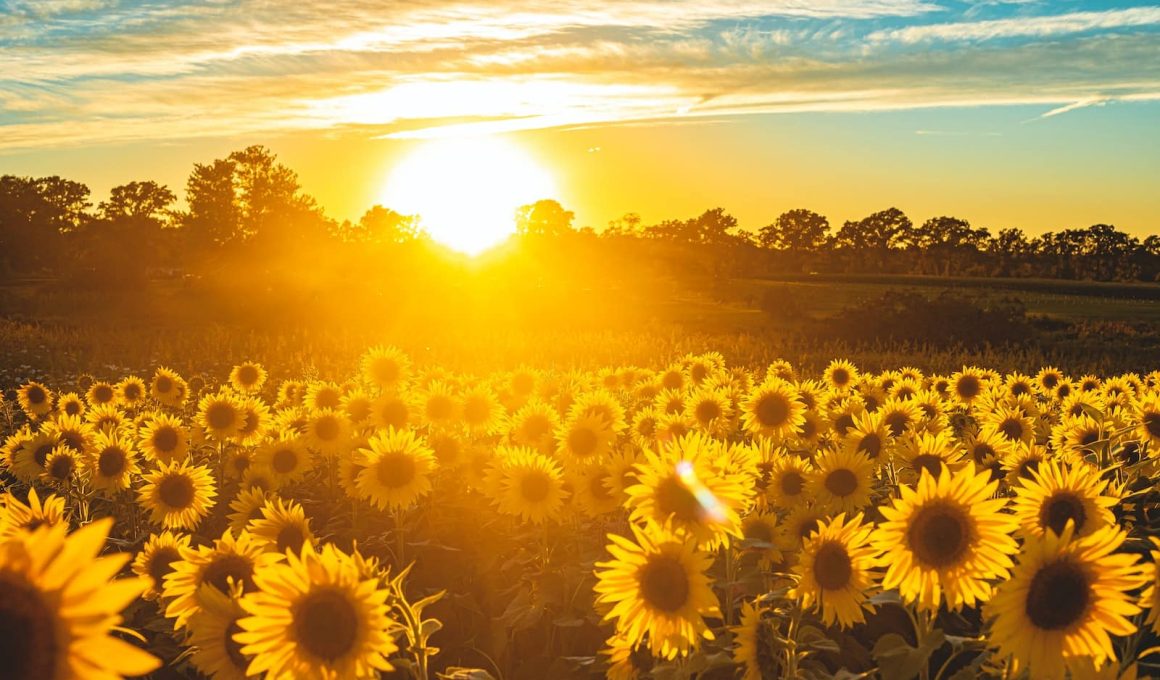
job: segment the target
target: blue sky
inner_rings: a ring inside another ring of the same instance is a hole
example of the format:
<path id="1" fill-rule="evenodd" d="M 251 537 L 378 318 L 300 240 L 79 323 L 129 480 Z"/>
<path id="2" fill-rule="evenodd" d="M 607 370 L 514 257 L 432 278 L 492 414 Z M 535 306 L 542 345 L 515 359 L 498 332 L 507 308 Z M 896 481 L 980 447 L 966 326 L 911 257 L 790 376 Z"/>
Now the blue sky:
<path id="1" fill-rule="evenodd" d="M 806 199 L 832 202 L 835 217 L 863 209 L 851 199 L 868 180 L 888 204 L 921 198 L 913 186 L 935 167 L 948 168 L 945 184 L 991 186 L 969 173 L 985 172 L 987 148 L 1003 163 L 997 174 L 1038 167 L 1041 176 L 1027 179 L 1026 199 L 1008 204 L 1014 222 L 1055 185 L 1063 194 L 1095 186 L 1117 200 L 1093 197 L 1074 219 L 1100 214 L 1138 233 L 1160 230 L 1160 206 L 1147 190 L 1160 177 L 1160 5 L 1131 2 L 884 0 L 753 1 L 593 0 L 465 2 L 341 0 L 323 3 L 258 0 L 235 2 L 132 2 L 117 0 L 0 0 L 0 172 L 77 176 L 98 191 L 129 178 L 109 175 L 110 158 L 120 174 L 161 178 L 179 187 L 191 164 L 249 143 L 268 143 L 301 173 L 304 184 L 340 217 L 356 214 L 374 201 L 378 172 L 414 140 L 465 133 L 504 133 L 536 143 L 567 180 L 560 183 L 584 219 L 596 224 L 631 209 L 662 219 L 664 192 L 653 189 L 643 206 L 607 188 L 596 191 L 598 174 L 584 174 L 589 160 L 566 157 L 576 140 L 611 151 L 603 138 L 631 148 L 630 129 L 647 141 L 619 161 L 629 172 L 632 160 L 688 146 L 666 188 L 678 196 L 739 164 L 776 162 L 778 173 L 751 173 L 791 187 L 832 185 L 833 198 L 811 191 L 777 198 L 768 209 Z M 833 162 L 787 182 L 786 158 L 766 148 L 774 139 L 785 148 L 802 146 Z M 760 222 L 758 187 L 740 181 L 716 201 Z M 354 167 L 370 180 L 336 183 L 333 169 L 315 170 L 322 157 Z M 982 195 L 962 210 L 999 221 Z M 1027 225 L 1034 232 L 1062 221 L 1057 215 Z M 840 139 L 859 152 L 848 159 L 834 148 Z M 892 165 L 895 183 L 871 176 Z M 729 158 L 713 152 L 724 145 L 734 150 Z"/>

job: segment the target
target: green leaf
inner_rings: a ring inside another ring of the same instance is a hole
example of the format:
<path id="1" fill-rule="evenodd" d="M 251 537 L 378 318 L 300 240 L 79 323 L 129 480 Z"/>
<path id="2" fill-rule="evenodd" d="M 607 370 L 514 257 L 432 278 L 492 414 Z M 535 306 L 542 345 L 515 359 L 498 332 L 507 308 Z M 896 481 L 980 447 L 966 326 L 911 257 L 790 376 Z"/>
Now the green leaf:
<path id="1" fill-rule="evenodd" d="M 910 646 L 902 636 L 892 633 L 884 635 L 876 642 L 872 651 L 873 656 L 878 663 L 882 678 L 886 680 L 909 680 L 915 677 L 927 666 L 931 654 L 946 641 L 942 630 L 935 630 L 920 641 L 918 648 Z"/>

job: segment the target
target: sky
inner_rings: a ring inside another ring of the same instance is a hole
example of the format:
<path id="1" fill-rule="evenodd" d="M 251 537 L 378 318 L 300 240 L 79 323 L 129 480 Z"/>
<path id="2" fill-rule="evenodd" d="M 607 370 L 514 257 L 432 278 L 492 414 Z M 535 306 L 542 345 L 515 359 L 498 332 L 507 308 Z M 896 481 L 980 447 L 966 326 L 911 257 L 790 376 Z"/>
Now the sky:
<path id="1" fill-rule="evenodd" d="M 578 224 L 600 228 L 623 213 L 636 212 L 648 223 L 722 206 L 753 230 L 793 207 L 816 209 L 836 224 L 896 205 L 916 221 L 947 213 L 995 230 L 1016 225 L 1031 233 L 1108 222 L 1138 236 L 1160 232 L 1160 8 L 1136 2 L 889 0 L 481 0 L 470 2 L 424 0 L 302 2 L 298 0 L 0 0 L 0 174 L 60 175 L 89 184 L 97 202 L 116 184 L 148 178 L 181 192 L 192 167 L 252 144 L 264 144 L 299 174 L 303 186 L 335 219 L 354 218 L 384 198 L 392 167 L 430 140 L 473 134 L 503 135 L 551 173 L 559 201 L 576 213 Z"/>

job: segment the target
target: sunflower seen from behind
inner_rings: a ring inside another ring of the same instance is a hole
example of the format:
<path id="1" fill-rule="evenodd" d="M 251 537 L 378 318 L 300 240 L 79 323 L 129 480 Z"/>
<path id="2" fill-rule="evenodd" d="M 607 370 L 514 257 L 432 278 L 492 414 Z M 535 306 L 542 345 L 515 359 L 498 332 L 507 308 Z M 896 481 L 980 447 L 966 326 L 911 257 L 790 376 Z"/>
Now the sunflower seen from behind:
<path id="1" fill-rule="evenodd" d="M 646 644 L 654 656 L 670 659 L 685 655 L 699 646 L 701 639 L 715 639 L 704 617 L 720 617 L 717 599 L 711 588 L 706 572 L 712 561 L 711 553 L 698 550 L 689 542 L 664 533 L 658 534 L 632 526 L 633 539 L 609 533 L 607 549 L 613 559 L 596 563 L 596 584 L 597 602 L 609 608 L 604 620 L 615 622 L 616 630 L 633 644 Z"/>
<path id="2" fill-rule="evenodd" d="M 878 508 L 885 520 L 874 533 L 875 547 L 882 552 L 881 564 L 886 570 L 882 583 L 884 589 L 898 589 L 903 601 L 911 602 L 928 611 L 935 611 L 943 602 L 952 611 L 987 600 L 991 592 L 991 583 L 1008 575 L 1017 544 L 1011 535 L 1016 525 L 1015 518 L 1002 512 L 1008 500 L 994 497 L 998 482 L 989 481 L 989 473 L 969 467 L 953 472 L 944 470 L 937 478 L 924 471 L 914 489 L 904 485 L 890 507 Z"/>

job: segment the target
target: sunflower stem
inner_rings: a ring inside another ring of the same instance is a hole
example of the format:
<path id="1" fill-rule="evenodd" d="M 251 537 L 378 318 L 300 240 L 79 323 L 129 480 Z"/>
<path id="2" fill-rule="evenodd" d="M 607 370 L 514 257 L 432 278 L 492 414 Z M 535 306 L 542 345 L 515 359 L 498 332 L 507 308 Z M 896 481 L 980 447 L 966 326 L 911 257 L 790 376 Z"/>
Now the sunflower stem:
<path id="1" fill-rule="evenodd" d="M 731 626 L 734 624 L 733 599 L 732 593 L 736 576 L 736 567 L 733 557 L 733 550 L 727 542 L 723 547 L 724 557 L 724 562 L 726 581 L 724 587 L 724 616 L 726 625 Z"/>

